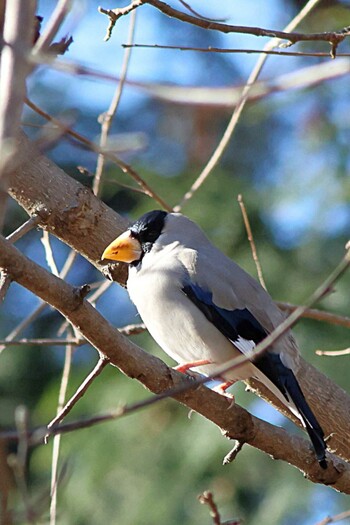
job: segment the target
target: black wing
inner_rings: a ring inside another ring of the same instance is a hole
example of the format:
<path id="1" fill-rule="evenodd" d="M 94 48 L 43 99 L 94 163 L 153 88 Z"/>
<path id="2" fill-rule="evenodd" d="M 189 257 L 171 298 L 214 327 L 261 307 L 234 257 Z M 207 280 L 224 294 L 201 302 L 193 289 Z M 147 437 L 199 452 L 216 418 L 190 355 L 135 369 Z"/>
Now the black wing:
<path id="1" fill-rule="evenodd" d="M 213 301 L 211 292 L 203 289 L 197 284 L 191 283 L 185 285 L 182 289 L 185 294 L 202 312 L 211 323 L 244 354 L 244 340 L 252 348 L 264 339 L 269 334 L 247 308 L 241 309 L 228 310 L 217 306 Z M 292 402 L 298 410 L 315 450 L 318 461 L 322 467 L 326 469 L 324 433 L 307 402 L 292 370 L 283 364 L 279 355 L 275 353 L 266 352 L 261 356 L 252 359 L 254 364 L 280 391 L 288 402 Z"/>

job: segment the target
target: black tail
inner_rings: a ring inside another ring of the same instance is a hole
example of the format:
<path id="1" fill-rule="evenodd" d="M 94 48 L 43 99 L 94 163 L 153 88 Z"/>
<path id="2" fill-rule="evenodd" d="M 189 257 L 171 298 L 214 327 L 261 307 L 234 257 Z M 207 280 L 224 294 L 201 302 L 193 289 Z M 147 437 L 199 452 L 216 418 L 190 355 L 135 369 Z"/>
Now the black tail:
<path id="1" fill-rule="evenodd" d="M 327 469 L 327 464 L 325 456 L 326 446 L 324 439 L 324 433 L 314 414 L 308 404 L 292 370 L 285 366 L 282 362 L 278 354 L 266 353 L 253 362 L 276 386 L 281 392 L 288 402 L 292 402 L 295 406 L 309 436 L 315 451 L 318 462 L 323 469 Z"/>
<path id="2" fill-rule="evenodd" d="M 306 430 L 314 447 L 317 459 L 320 465 L 323 469 L 327 469 L 327 463 L 325 457 L 326 445 L 324 439 L 324 433 L 314 414 L 309 406 L 297 381 L 293 373 L 290 369 L 286 369 L 291 373 L 285 375 L 285 382 L 284 384 L 287 395 L 287 399 L 289 398 L 293 402 L 299 413 Z"/>

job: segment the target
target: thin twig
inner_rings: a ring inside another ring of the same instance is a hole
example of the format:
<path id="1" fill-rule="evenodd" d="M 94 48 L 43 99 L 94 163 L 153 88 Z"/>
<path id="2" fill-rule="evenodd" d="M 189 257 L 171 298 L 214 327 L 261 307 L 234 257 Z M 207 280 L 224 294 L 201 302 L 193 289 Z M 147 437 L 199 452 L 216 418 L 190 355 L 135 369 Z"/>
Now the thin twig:
<path id="1" fill-rule="evenodd" d="M 113 283 L 113 281 L 108 281 L 107 280 L 100 282 L 99 286 L 95 291 L 88 299 L 91 304 L 95 305 L 96 301 L 110 288 Z"/>
<path id="2" fill-rule="evenodd" d="M 227 453 L 223 460 L 223 465 L 226 465 L 232 463 L 236 458 L 238 454 L 242 449 L 244 445 L 244 442 L 240 441 L 237 440 L 234 447 Z"/>
<path id="3" fill-rule="evenodd" d="M 345 327 L 346 328 L 350 328 L 350 317 L 343 316 L 317 309 L 309 308 L 304 311 L 303 317 L 315 320 L 322 322 L 327 322 L 327 323 Z M 292 312 L 296 310 L 299 306 L 288 303 L 282 302 L 277 301 L 276 303 L 279 308 L 285 311 Z"/>
<path id="4" fill-rule="evenodd" d="M 100 148 L 104 150 L 107 148 L 107 144 L 110 128 L 117 112 L 127 75 L 131 56 L 131 48 L 127 48 L 125 52 L 119 81 L 108 109 L 105 113 L 100 116 L 102 120 L 100 143 Z M 95 177 L 93 184 L 93 191 L 96 196 L 100 196 L 101 190 L 101 183 L 105 161 L 105 157 L 102 153 L 98 155 Z M 128 44 L 131 45 L 134 39 L 136 19 L 136 11 L 133 11 L 131 15 L 128 39 Z"/>
<path id="5" fill-rule="evenodd" d="M 49 20 L 41 34 L 38 39 L 33 49 L 33 54 L 34 56 L 47 50 L 52 41 L 65 19 L 69 12 L 71 8 L 72 0 L 58 0 L 55 8 Z"/>
<path id="6" fill-rule="evenodd" d="M 95 367 L 81 384 L 74 394 L 64 406 L 62 405 L 55 418 L 51 420 L 47 427 L 48 430 L 55 426 L 63 420 L 66 415 L 70 412 L 75 405 L 83 396 L 87 390 L 94 380 L 98 377 L 109 362 L 109 361 L 105 356 L 101 355 Z"/>
<path id="7" fill-rule="evenodd" d="M 15 411 L 15 419 L 18 435 L 18 444 L 17 455 L 13 454 L 8 457 L 8 462 L 13 471 L 20 494 L 23 502 L 26 522 L 31 523 L 36 523 L 34 510 L 31 506 L 30 503 L 26 472 L 27 466 L 29 445 L 28 432 L 28 414 L 27 409 L 23 406 L 18 406 Z"/>
<path id="8" fill-rule="evenodd" d="M 29 218 L 29 219 L 13 232 L 5 238 L 12 243 L 14 243 L 25 235 L 34 228 L 42 221 L 42 217 L 36 214 Z"/>
<path id="9" fill-rule="evenodd" d="M 185 203 L 192 198 L 195 192 L 199 189 L 221 159 L 231 139 L 246 103 L 249 97 L 250 92 L 258 77 L 262 69 L 267 58 L 267 55 L 261 55 L 248 78 L 247 82 L 242 91 L 241 97 L 236 105 L 227 127 L 217 147 L 208 162 L 191 187 L 186 193 L 178 205 L 174 207 L 174 211 L 180 211 Z M 286 26 L 285 31 L 291 31 L 309 12 L 320 0 L 310 0 L 296 17 Z M 264 49 L 270 50 L 280 42 L 278 38 L 274 38 L 264 46 Z"/>
<path id="10" fill-rule="evenodd" d="M 11 283 L 11 278 L 9 274 L 5 271 L 1 271 L 0 274 L 0 304 L 4 300 Z"/>
<path id="11" fill-rule="evenodd" d="M 337 522 L 341 521 L 350 517 L 350 510 L 348 510 L 333 516 L 329 516 L 325 518 L 316 524 L 317 525 L 328 525 L 328 524 Z"/>
<path id="12" fill-rule="evenodd" d="M 218 19 L 204 16 L 199 13 L 192 8 L 188 3 L 183 0 L 179 0 L 180 3 L 190 12 L 197 17 L 208 21 L 217 22 L 225 22 L 225 19 Z"/>
<path id="13" fill-rule="evenodd" d="M 21 339 L 8 341 L 6 340 L 0 340 L 0 345 L 9 346 L 48 346 L 46 345 L 55 346 L 65 346 L 68 344 L 75 346 L 86 344 L 87 342 L 84 338 L 76 339 L 68 339 L 68 340 L 56 338 L 28 339 L 25 338 Z"/>
<path id="14" fill-rule="evenodd" d="M 57 497 L 58 475 L 58 465 L 61 435 L 55 435 L 53 441 L 51 477 L 50 496 L 51 496 L 50 507 L 50 525 L 56 525 L 57 507 Z M 73 351 L 74 347 L 68 344 L 66 347 L 65 358 L 60 387 L 58 399 L 57 414 L 61 411 L 65 401 L 68 386 L 68 382 L 71 368 Z"/>
<path id="15" fill-rule="evenodd" d="M 128 336 L 137 335 L 146 331 L 146 326 L 142 323 L 140 324 L 135 324 L 127 325 L 123 327 L 119 328 L 120 333 L 121 333 L 126 336 Z"/>
<path id="16" fill-rule="evenodd" d="M 46 302 L 42 301 L 33 311 L 30 315 L 19 323 L 10 333 L 5 340 L 6 343 L 10 343 L 32 323 L 45 309 L 45 308 L 50 306 Z M 67 276 L 76 258 L 77 254 L 74 250 L 71 250 L 63 267 L 59 275 L 60 278 L 64 280 Z M 5 349 L 6 345 L 0 342 L 0 354 Z"/>
<path id="17" fill-rule="evenodd" d="M 95 306 L 96 302 L 110 287 L 113 283 L 113 281 L 110 281 L 106 280 L 104 281 L 96 283 L 99 286 L 97 286 L 95 291 L 88 299 L 91 304 Z M 69 322 L 65 319 L 59 328 L 57 332 L 57 335 L 62 335 L 69 325 Z M 92 286 L 90 285 L 89 285 L 91 290 Z M 80 337 L 76 338 L 80 340 Z"/>
<path id="18" fill-rule="evenodd" d="M 143 4 L 149 4 L 156 8 L 168 16 L 187 23 L 209 30 L 219 31 L 225 33 L 236 33 L 247 34 L 259 37 L 277 38 L 282 40 L 286 40 L 291 44 L 303 41 L 322 41 L 330 43 L 333 46 L 331 52 L 334 57 L 337 45 L 344 40 L 344 38 L 350 34 L 350 28 L 346 27 L 340 31 L 316 33 L 302 33 L 292 32 L 295 26 L 287 26 L 283 31 L 266 29 L 257 27 L 230 25 L 195 17 L 175 9 L 160 0 L 136 0 L 124 8 L 120 9 L 105 10 L 100 8 L 100 12 L 107 15 L 110 19 L 110 25 L 114 26 L 117 20 L 124 15 Z M 308 5 L 306 5 L 303 10 L 308 9 Z"/>
<path id="19" fill-rule="evenodd" d="M 320 350 L 316 350 L 315 354 L 322 356 L 329 356 L 336 357 L 346 355 L 350 355 L 350 348 L 346 348 L 346 349 L 330 351 Z"/>
<path id="20" fill-rule="evenodd" d="M 52 425 L 50 429 L 45 426 L 45 433 L 42 428 L 36 430 L 30 433 L 30 440 L 31 444 L 41 443 L 45 436 L 58 433 L 70 432 L 79 429 L 87 428 L 104 422 L 113 420 L 150 406 L 162 400 L 170 397 L 174 397 L 189 390 L 209 382 L 213 377 L 220 377 L 228 371 L 241 367 L 254 357 L 255 358 L 259 356 L 264 352 L 290 329 L 300 318 L 308 307 L 322 298 L 347 269 L 350 265 L 350 250 L 346 254 L 339 264 L 315 291 L 306 301 L 304 305 L 299 307 L 293 312 L 279 325 L 260 343 L 251 351 L 227 361 L 220 365 L 216 366 L 212 373 L 208 376 L 195 378 L 190 381 L 184 381 L 175 387 L 135 403 L 120 407 L 108 413 L 92 417 L 86 420 L 82 420 L 60 425 Z M 7 432 L 0 434 L 9 439 L 15 439 L 15 434 Z"/>
<path id="21" fill-rule="evenodd" d="M 9 334 L 5 340 L 7 344 L 12 341 L 24 330 L 37 318 L 48 305 L 44 302 L 40 302 L 42 303 L 33 310 L 33 312 L 29 315 L 16 326 Z M 1 343 L 0 348 L 0 353 L 5 349 L 5 345 Z"/>
<path id="22" fill-rule="evenodd" d="M 222 525 L 221 522 L 220 514 L 217 507 L 216 503 L 214 502 L 213 495 L 210 491 L 205 491 L 199 496 L 198 497 L 199 502 L 202 504 L 208 505 L 210 510 L 210 516 L 212 517 L 213 523 L 215 525 Z"/>
<path id="23" fill-rule="evenodd" d="M 54 275 L 58 276 L 59 272 L 55 261 L 54 258 L 50 242 L 49 233 L 45 230 L 43 230 L 42 234 L 41 241 L 44 247 L 45 254 L 47 263 L 49 268 Z"/>
<path id="24" fill-rule="evenodd" d="M 279 56 L 302 57 L 327 58 L 329 61 L 330 57 L 329 52 L 311 51 L 297 51 L 275 50 L 244 48 L 220 48 L 212 46 L 204 47 L 174 45 L 152 44 L 134 43 L 136 44 L 122 44 L 123 48 L 155 49 L 159 49 L 179 51 L 184 51 L 204 53 L 233 54 L 259 54 Z M 343 53 L 337 53 L 337 57 L 349 57 L 350 53 L 345 52 Z"/>
<path id="25" fill-rule="evenodd" d="M 172 211 L 172 208 L 152 189 L 132 167 L 110 152 L 104 150 L 90 140 L 68 127 L 59 120 L 48 114 L 27 98 L 25 103 L 33 110 L 46 119 L 52 122 L 61 129 L 64 130 L 64 133 L 74 138 L 96 153 L 101 154 L 119 166 L 122 171 L 132 177 L 143 190 L 145 194 L 152 198 L 161 205 L 162 208 L 168 211 Z"/>
<path id="26" fill-rule="evenodd" d="M 263 288 L 267 291 L 267 288 L 263 277 L 262 268 L 258 257 L 255 243 L 251 228 L 249 219 L 246 210 L 242 195 L 240 193 L 238 196 L 238 201 L 241 211 L 246 230 L 248 240 L 250 244 L 252 255 L 257 271 L 259 281 Z"/>

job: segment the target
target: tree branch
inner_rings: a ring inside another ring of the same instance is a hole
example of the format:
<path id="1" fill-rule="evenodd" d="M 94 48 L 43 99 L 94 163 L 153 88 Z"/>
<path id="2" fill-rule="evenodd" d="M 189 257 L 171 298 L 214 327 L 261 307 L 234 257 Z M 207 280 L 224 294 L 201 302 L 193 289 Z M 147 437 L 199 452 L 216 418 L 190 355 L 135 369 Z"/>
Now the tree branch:
<path id="1" fill-rule="evenodd" d="M 36 0 L 12 0 L 6 2 L 3 35 L 5 45 L 2 50 L 0 70 L 1 86 L 0 110 L 0 227 L 1 232 L 4 219 L 10 174 L 9 163 L 15 151 L 14 141 L 20 128 L 20 121 L 26 89 L 26 78 L 30 71 L 30 66 L 27 57 L 33 38 Z"/>
<path id="2" fill-rule="evenodd" d="M 78 327 L 86 339 L 127 375 L 137 379 L 155 393 L 161 393 L 184 382 L 189 389 L 175 396 L 180 402 L 202 414 L 222 428 L 227 436 L 249 444 L 266 452 L 276 458 L 283 459 L 298 467 L 312 480 L 316 482 L 329 484 L 338 490 L 350 493 L 350 466 L 333 456 L 327 455 L 331 460 L 327 471 L 320 469 L 308 442 L 303 438 L 288 435 L 283 429 L 276 427 L 254 417 L 237 405 L 227 408 L 227 399 L 202 386 L 191 391 L 191 379 L 169 368 L 159 359 L 148 354 L 125 338 L 111 325 L 85 300 L 80 297 L 75 288 L 47 271 L 25 257 L 5 239 L 0 236 L 0 266 L 10 271 L 12 279 L 33 292 L 59 310 L 74 326 Z M 327 408 L 327 415 L 330 410 L 330 402 Z"/>
<path id="3" fill-rule="evenodd" d="M 347 27 L 339 31 L 332 32 L 310 33 L 312 34 L 293 32 L 289 32 L 267 29 L 256 27 L 232 25 L 222 23 L 197 17 L 178 10 L 159 0 L 135 0 L 130 4 L 124 8 L 108 9 L 99 8 L 99 11 L 109 17 L 110 23 L 107 31 L 106 40 L 110 38 L 114 26 L 119 18 L 130 13 L 134 9 L 144 4 L 149 4 L 156 8 L 164 14 L 180 21 L 194 25 L 203 29 L 210 30 L 219 31 L 223 33 L 234 33 L 247 34 L 259 37 L 280 38 L 278 39 L 286 40 L 291 44 L 303 41 L 323 41 L 331 44 L 331 53 L 333 58 L 335 57 L 336 49 L 339 44 L 350 34 L 350 29 Z"/>
<path id="4" fill-rule="evenodd" d="M 42 220 L 41 226 L 57 236 L 81 253 L 97 267 L 101 269 L 100 255 L 107 244 L 126 227 L 126 221 L 98 200 L 91 192 L 69 177 L 54 164 L 41 155 L 28 155 L 29 143 L 23 138 L 20 152 L 30 160 L 18 168 L 12 182 L 11 194 L 30 213 L 37 213 L 43 206 L 50 211 L 49 217 Z M 154 357 L 147 354 L 121 336 L 119 332 L 102 317 L 66 283 L 29 261 L 6 241 L 1 239 L 0 256 L 0 266 L 8 267 L 11 277 L 62 312 L 68 320 L 80 329 L 83 336 L 126 374 L 139 380 L 153 392 L 161 392 L 185 380 Z M 282 430 L 255 419 L 237 406 L 227 411 L 227 401 L 201 386 L 197 391 L 178 395 L 177 399 L 202 414 L 225 430 L 230 437 L 246 442 L 277 457 L 286 459 L 301 469 L 306 469 L 313 480 L 318 479 L 319 472 L 307 442 L 297 437 L 290 437 Z M 349 399 L 344 391 L 310 365 L 302 361 L 298 379 L 327 434 L 332 434 L 330 445 L 337 454 L 344 458 L 350 458 L 350 444 L 343 438 L 350 435 Z M 125 284 L 125 267 L 116 265 L 112 270 L 113 278 Z M 310 471 L 316 467 L 317 473 Z"/>

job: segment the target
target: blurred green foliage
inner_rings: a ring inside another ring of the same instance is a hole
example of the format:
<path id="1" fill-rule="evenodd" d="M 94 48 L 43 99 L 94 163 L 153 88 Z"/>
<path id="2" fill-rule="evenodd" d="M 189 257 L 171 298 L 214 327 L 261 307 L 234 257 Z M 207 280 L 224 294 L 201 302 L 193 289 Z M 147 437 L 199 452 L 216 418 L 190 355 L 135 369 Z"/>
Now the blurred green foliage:
<path id="1" fill-rule="evenodd" d="M 349 137 L 348 118 L 350 103 L 347 81 L 339 80 L 302 92 L 281 94 L 249 106 L 222 161 L 183 211 L 200 224 L 215 244 L 252 274 L 256 273 L 237 198 L 242 193 L 248 213 L 268 289 L 275 299 L 300 304 L 330 272 L 341 258 L 349 232 Z M 240 517 L 246 525 L 265 524 L 273 525 L 312 524 L 347 507 L 347 499 L 328 488 L 313 485 L 294 469 L 246 446 L 231 465 L 222 467 L 222 459 L 232 446 L 214 425 L 196 414 L 192 414 L 174 401 L 166 400 L 152 407 L 117 421 L 65 435 L 61 439 L 60 467 L 65 471 L 58 490 L 58 524 L 93 525 L 103 523 L 130 525 L 187 525 L 212 523 L 208 509 L 198 503 L 197 495 L 211 489 L 224 519 Z M 131 155 L 131 163 L 151 186 L 172 205 L 177 204 L 191 185 L 211 152 L 205 131 L 211 131 L 209 143 L 214 147 L 227 123 L 229 112 L 203 108 L 189 111 L 188 107 L 172 108 L 146 97 L 139 104 L 123 106 L 113 133 L 143 131 L 149 139 L 149 149 Z M 46 424 L 55 414 L 64 354 L 64 347 L 10 347 L 0 355 L 0 428 L 14 428 L 14 409 L 21 404 L 29 408 L 32 425 Z M 337 349 L 349 346 L 348 331 L 335 326 L 302 319 L 295 331 L 303 356 L 345 389 L 349 389 L 348 357 L 316 357 L 315 349 Z M 74 408 L 69 420 L 105 412 L 123 403 L 129 403 L 150 396 L 137 382 L 126 378 L 114 368 L 108 366 Z M 119 185 L 133 183 L 115 167 L 107 165 L 102 197 L 108 205 L 132 219 L 158 206 L 147 197 Z M 33 502 L 41 498 L 42 522 L 47 523 L 52 446 L 51 439 L 48 445 L 38 447 L 30 453 L 28 464 L 28 482 L 30 497 Z M 4 337 L 39 304 L 34 297 L 12 285 L 0 317 L 0 337 Z M 349 15 L 349 8 L 337 2 L 327 2 L 301 28 L 305 31 L 320 31 L 342 26 Z M 93 169 L 96 158 L 63 142 L 52 154 L 61 167 L 88 186 L 92 180 L 77 173 L 76 165 L 82 164 Z M 96 306 L 118 326 L 136 319 L 114 284 L 113 289 Z M 95 364 L 95 351 L 85 346 L 75 350 L 69 388 L 70 396 Z M 350 274 L 346 274 L 318 307 L 349 316 L 349 296 Z M 57 313 L 48 309 L 22 334 L 26 337 L 55 337 L 62 321 Z M 286 424 L 291 432 L 300 432 L 293 425 L 275 415 L 241 387 L 235 389 L 237 402 L 249 407 L 262 417 L 275 418 L 278 424 Z M 211 68 L 216 63 L 217 83 L 236 69 L 231 59 L 206 55 L 202 60 Z M 28 256 L 43 261 L 40 232 L 33 232 L 18 244 Z M 68 280 L 77 284 L 102 278 L 80 258 Z M 94 137 L 99 128 L 95 122 L 100 108 L 84 108 L 78 123 L 85 134 Z M 6 232 L 13 231 L 26 217 L 13 202 L 7 216 Z M 172 364 L 146 333 L 135 338 L 135 342 Z M 14 490 L 9 505 L 17 512 L 16 523 L 25 523 L 21 496 Z M 57 115 L 45 82 L 34 94 Z M 55 255 L 63 262 L 68 251 L 57 243 Z M 64 105 L 64 88 L 56 86 L 54 96 Z M 281 61 L 272 60 L 268 70 L 277 75 Z M 205 111 L 204 130 L 192 123 Z M 194 137 L 188 129 L 197 131 L 195 153 L 191 150 Z M 220 43 L 218 36 L 209 35 L 211 44 Z M 198 31 L 187 29 L 186 36 L 198 36 Z M 293 11 L 295 3 L 284 1 L 285 7 Z M 299 67 L 311 64 L 305 60 L 297 63 Z M 100 102 L 105 110 L 109 100 Z M 168 29 L 171 22 L 162 20 Z M 179 59 L 186 61 L 188 54 Z"/>

